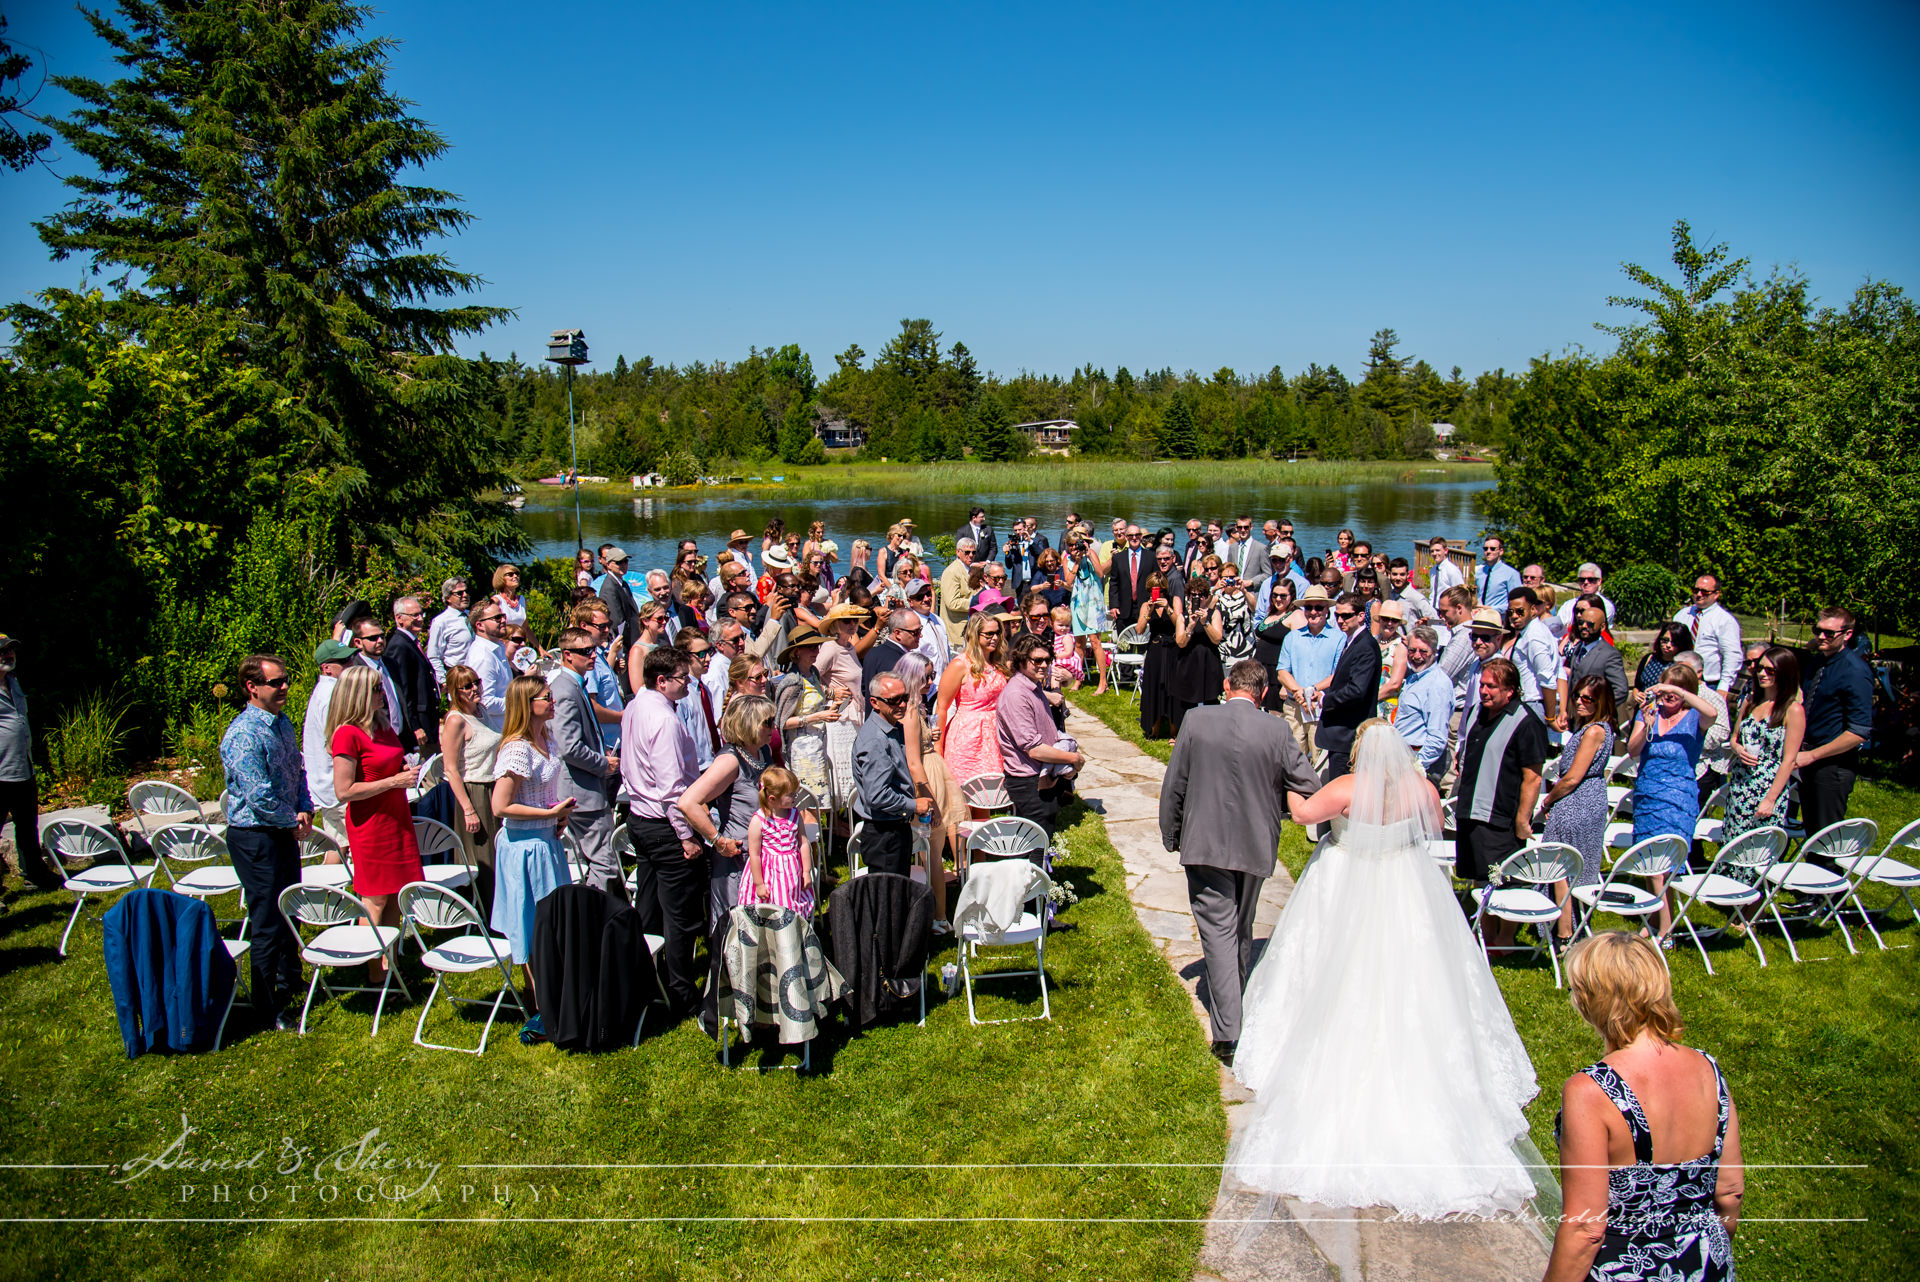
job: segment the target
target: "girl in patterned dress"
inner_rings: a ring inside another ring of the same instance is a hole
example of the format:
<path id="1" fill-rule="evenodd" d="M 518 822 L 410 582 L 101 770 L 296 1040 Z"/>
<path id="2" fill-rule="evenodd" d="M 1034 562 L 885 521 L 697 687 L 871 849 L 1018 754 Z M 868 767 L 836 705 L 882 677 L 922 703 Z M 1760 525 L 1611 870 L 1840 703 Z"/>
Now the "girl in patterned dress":
<path id="1" fill-rule="evenodd" d="M 814 908 L 811 851 L 794 805 L 798 789 L 797 777 L 782 767 L 767 767 L 760 779 L 760 806 L 748 828 L 748 878 L 741 883 L 741 904 L 772 904 L 810 918 Z"/>

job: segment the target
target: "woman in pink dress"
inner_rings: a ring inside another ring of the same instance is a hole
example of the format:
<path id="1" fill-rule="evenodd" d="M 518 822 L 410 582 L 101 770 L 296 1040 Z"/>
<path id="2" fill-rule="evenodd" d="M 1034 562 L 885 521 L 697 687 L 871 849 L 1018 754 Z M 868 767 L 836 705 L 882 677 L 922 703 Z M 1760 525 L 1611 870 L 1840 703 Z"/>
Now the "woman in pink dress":
<path id="1" fill-rule="evenodd" d="M 354 892 L 364 901 L 376 925 L 400 926 L 398 891 L 424 876 L 405 790 L 416 783 L 418 769 L 408 765 L 398 737 L 388 722 L 388 708 L 379 673 L 357 664 L 344 670 L 328 708 L 328 727 L 336 796 L 345 807 L 344 823 L 352 860 Z M 385 962 L 370 963 L 370 981 L 378 984 L 384 977 Z"/>
<path id="2" fill-rule="evenodd" d="M 1004 623 L 996 617 L 982 613 L 969 618 L 965 631 L 964 651 L 953 659 L 941 678 L 935 715 L 935 724 L 941 728 L 941 752 L 954 778 L 962 784 L 977 776 L 1002 774 L 1003 766 L 996 735 L 997 703 L 1008 676 L 1002 665 Z"/>

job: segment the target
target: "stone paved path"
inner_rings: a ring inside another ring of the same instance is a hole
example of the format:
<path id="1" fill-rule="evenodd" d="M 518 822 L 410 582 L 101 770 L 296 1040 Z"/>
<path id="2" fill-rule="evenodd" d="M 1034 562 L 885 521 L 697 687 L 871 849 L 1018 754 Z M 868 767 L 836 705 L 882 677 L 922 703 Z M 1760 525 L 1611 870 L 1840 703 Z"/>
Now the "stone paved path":
<path id="1" fill-rule="evenodd" d="M 1547 1256 L 1545 1235 L 1533 1224 L 1393 1223 L 1380 1213 L 1329 1208 L 1275 1198 L 1248 1188 L 1223 1173 L 1194 1282 L 1263 1282 L 1373 1279 L 1379 1282 L 1517 1282 L 1542 1276 Z M 1118 736 L 1092 714 L 1076 709 L 1068 727 L 1090 759 L 1078 782 L 1077 791 L 1105 821 L 1108 837 L 1122 858 L 1135 913 L 1189 993 L 1203 1030 L 1209 1028 L 1202 957 L 1177 856 L 1163 849 L 1157 821 L 1160 786 L 1166 766 Z M 1284 866 L 1277 865 L 1275 875 L 1266 882 L 1256 914 L 1256 950 L 1270 934 L 1295 884 Z M 1222 1068 L 1220 1086 L 1231 1134 L 1251 1095 Z"/>

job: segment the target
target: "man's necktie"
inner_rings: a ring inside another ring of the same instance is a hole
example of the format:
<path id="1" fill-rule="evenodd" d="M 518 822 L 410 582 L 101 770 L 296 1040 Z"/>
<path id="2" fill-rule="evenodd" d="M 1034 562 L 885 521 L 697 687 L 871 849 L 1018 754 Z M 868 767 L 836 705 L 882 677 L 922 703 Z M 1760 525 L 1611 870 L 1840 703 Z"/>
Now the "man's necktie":
<path id="1" fill-rule="evenodd" d="M 709 733 L 712 751 L 717 755 L 721 749 L 721 741 L 717 731 L 709 690 L 703 681 L 696 681 L 703 714 Z"/>

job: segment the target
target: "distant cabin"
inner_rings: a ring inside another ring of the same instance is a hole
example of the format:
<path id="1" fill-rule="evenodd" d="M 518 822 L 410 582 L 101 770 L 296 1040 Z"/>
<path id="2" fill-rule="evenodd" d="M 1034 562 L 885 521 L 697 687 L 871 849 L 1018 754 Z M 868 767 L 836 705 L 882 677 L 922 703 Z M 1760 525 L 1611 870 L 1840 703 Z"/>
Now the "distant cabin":
<path id="1" fill-rule="evenodd" d="M 1036 449 L 1065 452 L 1070 448 L 1072 431 L 1077 429 L 1077 422 L 1069 419 L 1051 419 L 1017 424 L 1016 428 L 1028 436 Z"/>
<path id="2" fill-rule="evenodd" d="M 856 426 L 843 419 L 815 419 L 815 433 L 825 449 L 855 449 L 864 445 L 864 433 Z"/>
<path id="3" fill-rule="evenodd" d="M 1443 444 L 1451 441 L 1457 429 L 1452 423 L 1436 422 L 1431 425 L 1436 440 Z"/>

